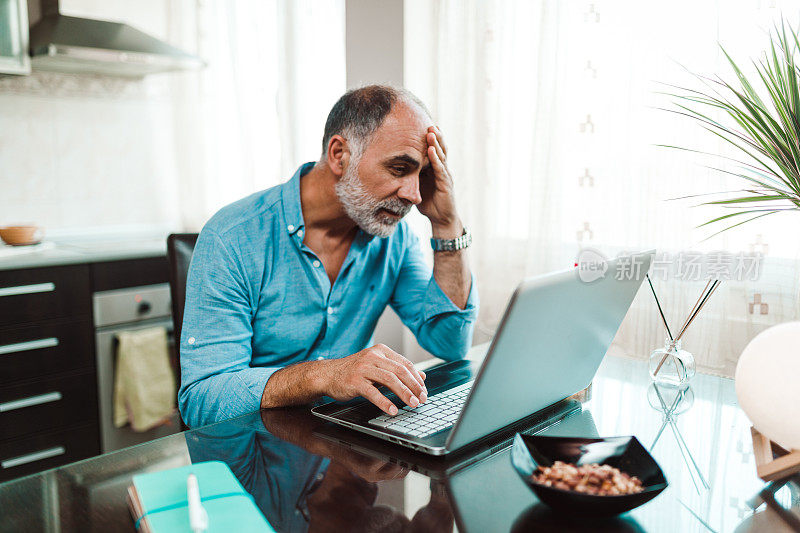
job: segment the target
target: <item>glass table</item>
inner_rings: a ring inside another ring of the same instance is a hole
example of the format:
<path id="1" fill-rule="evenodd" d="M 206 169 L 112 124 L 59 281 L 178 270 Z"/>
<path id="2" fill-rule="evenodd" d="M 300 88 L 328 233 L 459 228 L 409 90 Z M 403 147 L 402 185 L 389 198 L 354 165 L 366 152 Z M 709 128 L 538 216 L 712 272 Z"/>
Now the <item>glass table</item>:
<path id="1" fill-rule="evenodd" d="M 540 502 L 512 470 L 507 439 L 447 459 L 429 457 L 322 422 L 303 408 L 265 410 L 171 436 L 9 482 L 0 485 L 0 531 L 133 531 L 133 523 L 126 504 L 126 491 L 133 475 L 215 459 L 227 463 L 277 531 L 457 531 L 472 532 L 550 530 L 557 531 L 662 531 L 667 532 L 790 531 L 800 523 L 800 480 L 768 485 L 756 477 L 748 420 L 736 404 L 733 380 L 698 374 L 687 391 L 653 387 L 644 361 L 607 356 L 578 409 L 539 434 L 569 436 L 635 435 L 657 460 L 669 481 L 669 487 L 653 501 L 616 519 L 584 521 L 552 512 Z"/>

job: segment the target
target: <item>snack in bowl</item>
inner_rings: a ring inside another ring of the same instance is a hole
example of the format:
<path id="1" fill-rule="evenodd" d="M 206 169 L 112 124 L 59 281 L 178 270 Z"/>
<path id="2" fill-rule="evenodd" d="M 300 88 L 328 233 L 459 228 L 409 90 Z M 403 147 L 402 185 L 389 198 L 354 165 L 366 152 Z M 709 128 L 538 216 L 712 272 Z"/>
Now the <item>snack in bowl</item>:
<path id="1" fill-rule="evenodd" d="M 607 517 L 627 512 L 650 501 L 667 488 L 668 483 L 657 462 L 634 436 L 602 437 L 571 437 L 516 434 L 511 451 L 511 463 L 522 480 L 538 500 L 557 511 L 567 513 L 572 517 Z M 538 481 L 540 472 L 548 468 L 554 468 L 558 461 L 577 472 L 581 465 L 599 465 L 602 470 L 605 466 L 617 469 L 631 478 L 636 477 L 641 485 L 640 490 L 615 494 L 598 493 L 590 491 L 588 486 L 584 486 L 582 491 L 558 488 L 553 484 L 549 485 Z M 587 410 L 580 415 L 590 416 Z"/>
<path id="2" fill-rule="evenodd" d="M 642 492 L 643 488 L 641 480 L 607 464 L 600 465 L 596 463 L 580 465 L 578 466 L 560 461 L 555 461 L 551 467 L 539 466 L 531 477 L 533 482 L 555 488 L 602 496 L 632 494 Z"/>

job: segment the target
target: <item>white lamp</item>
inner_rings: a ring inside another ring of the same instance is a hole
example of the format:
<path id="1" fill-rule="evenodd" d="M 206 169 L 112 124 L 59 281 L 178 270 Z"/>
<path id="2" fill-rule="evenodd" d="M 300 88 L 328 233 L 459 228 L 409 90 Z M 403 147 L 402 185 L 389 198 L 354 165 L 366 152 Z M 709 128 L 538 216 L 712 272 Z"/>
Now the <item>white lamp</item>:
<path id="1" fill-rule="evenodd" d="M 739 404 L 749 418 L 758 433 L 787 450 L 795 451 L 789 455 L 800 455 L 800 322 L 788 322 L 770 328 L 756 336 L 745 348 L 738 362 L 735 377 L 735 387 Z M 759 470 L 759 476 L 763 478 L 762 463 L 772 461 L 771 447 L 757 444 L 757 437 L 754 432 L 754 449 Z M 781 464 L 788 462 L 789 456 L 784 456 Z"/>

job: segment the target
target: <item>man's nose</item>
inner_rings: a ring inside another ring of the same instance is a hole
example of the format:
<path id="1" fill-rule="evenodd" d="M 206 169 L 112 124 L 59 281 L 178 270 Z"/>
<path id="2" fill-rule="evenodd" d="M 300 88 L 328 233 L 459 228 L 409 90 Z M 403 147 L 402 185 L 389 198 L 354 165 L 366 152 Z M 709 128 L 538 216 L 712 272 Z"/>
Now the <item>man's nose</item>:
<path id="1" fill-rule="evenodd" d="M 410 175 L 405 178 L 398 192 L 398 197 L 410 202 L 415 205 L 419 204 L 422 200 L 419 188 L 419 177 L 416 175 Z"/>

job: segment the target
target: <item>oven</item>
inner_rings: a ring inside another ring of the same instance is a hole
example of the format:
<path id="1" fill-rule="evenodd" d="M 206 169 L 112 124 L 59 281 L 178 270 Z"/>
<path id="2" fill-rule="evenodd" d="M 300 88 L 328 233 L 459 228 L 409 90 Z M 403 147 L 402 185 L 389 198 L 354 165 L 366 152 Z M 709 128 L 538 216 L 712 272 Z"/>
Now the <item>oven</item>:
<path id="1" fill-rule="evenodd" d="M 117 333 L 159 326 L 167 329 L 171 359 L 171 364 L 177 380 L 177 368 L 178 362 L 173 333 L 169 285 L 165 284 L 154 285 L 113 290 L 94 293 L 93 298 L 96 345 L 96 360 L 100 422 L 101 450 L 105 453 L 158 438 L 181 431 L 180 417 L 177 411 L 163 424 L 144 432 L 136 432 L 128 425 L 116 429 L 113 422 L 113 404 L 117 343 Z"/>

